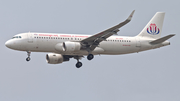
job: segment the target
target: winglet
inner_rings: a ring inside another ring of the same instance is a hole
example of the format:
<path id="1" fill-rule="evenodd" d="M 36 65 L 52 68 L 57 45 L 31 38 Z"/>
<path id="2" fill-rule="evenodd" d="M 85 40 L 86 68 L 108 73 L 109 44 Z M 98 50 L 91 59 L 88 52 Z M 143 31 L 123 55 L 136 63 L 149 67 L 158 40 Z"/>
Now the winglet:
<path id="1" fill-rule="evenodd" d="M 129 17 L 128 16 L 127 20 L 131 20 L 135 11 L 136 10 L 133 10 Z"/>

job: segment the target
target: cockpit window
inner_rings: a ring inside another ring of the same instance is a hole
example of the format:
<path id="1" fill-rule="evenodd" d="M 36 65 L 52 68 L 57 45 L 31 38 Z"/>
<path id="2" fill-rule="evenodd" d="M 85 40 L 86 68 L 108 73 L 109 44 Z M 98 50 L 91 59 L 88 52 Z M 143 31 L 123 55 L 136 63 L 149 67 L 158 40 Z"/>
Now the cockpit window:
<path id="1" fill-rule="evenodd" d="M 21 36 L 18 37 L 21 38 Z"/>

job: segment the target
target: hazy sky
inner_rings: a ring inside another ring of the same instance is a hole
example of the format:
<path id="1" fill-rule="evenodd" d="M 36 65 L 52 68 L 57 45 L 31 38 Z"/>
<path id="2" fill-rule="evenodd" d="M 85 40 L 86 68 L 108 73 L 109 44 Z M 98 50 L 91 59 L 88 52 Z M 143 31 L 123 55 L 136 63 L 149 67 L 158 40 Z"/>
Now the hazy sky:
<path id="1" fill-rule="evenodd" d="M 1 0 L 0 5 L 0 42 L 1 48 L 0 57 L 0 101 L 180 101 L 180 40 L 179 36 L 180 32 L 180 1 L 178 0 L 99 0 L 45 0 Z M 117 35 L 128 36 L 133 36 L 137 35 L 154 15 L 157 12 L 162 11 L 166 13 L 163 26 L 162 37 L 171 33 L 176 33 L 176 36 L 170 39 L 171 45 L 157 49 L 147 51 L 143 52 L 124 55 L 109 56 L 107 55 L 96 56 L 92 61 L 89 61 L 85 58 L 81 60 L 84 66 L 79 69 L 75 68 L 76 60 L 72 59 L 68 62 L 65 62 L 61 64 L 53 65 L 47 64 L 45 58 L 46 53 L 31 53 L 31 62 L 26 62 L 25 58 L 27 57 L 26 52 L 22 52 L 9 49 L 5 47 L 4 43 L 9 39 L 16 34 L 24 32 L 32 32 L 65 33 L 88 34 L 95 34 L 113 26 L 125 20 L 133 10 L 136 10 L 132 21 L 120 29 Z"/>

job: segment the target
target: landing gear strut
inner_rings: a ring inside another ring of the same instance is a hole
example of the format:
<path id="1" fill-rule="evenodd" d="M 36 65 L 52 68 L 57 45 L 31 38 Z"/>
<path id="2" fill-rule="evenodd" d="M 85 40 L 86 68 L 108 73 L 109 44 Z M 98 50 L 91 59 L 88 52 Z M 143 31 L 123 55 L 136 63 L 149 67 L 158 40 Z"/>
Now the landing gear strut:
<path id="1" fill-rule="evenodd" d="M 30 61 L 30 56 L 31 52 L 29 51 L 27 51 L 28 58 L 27 56 L 26 61 Z"/>
<path id="2" fill-rule="evenodd" d="M 78 56 L 75 56 L 77 57 L 73 57 L 77 60 L 76 67 L 79 68 L 82 66 L 82 62 L 81 62 L 78 60 L 82 58 Z"/>
<path id="3" fill-rule="evenodd" d="M 93 54 L 89 54 L 87 57 L 88 60 L 92 60 L 94 57 L 94 55 Z"/>

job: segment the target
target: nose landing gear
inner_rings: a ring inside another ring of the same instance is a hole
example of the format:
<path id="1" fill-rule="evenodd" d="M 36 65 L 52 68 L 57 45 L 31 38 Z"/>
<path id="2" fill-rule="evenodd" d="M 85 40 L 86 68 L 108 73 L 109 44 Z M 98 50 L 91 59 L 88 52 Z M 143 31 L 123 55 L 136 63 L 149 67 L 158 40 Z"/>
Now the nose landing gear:
<path id="1" fill-rule="evenodd" d="M 30 57 L 31 52 L 29 51 L 27 51 L 28 58 L 27 56 L 26 61 L 30 61 L 31 58 Z"/>
<path id="2" fill-rule="evenodd" d="M 26 61 L 30 61 L 30 57 L 28 57 L 27 56 Z"/>

